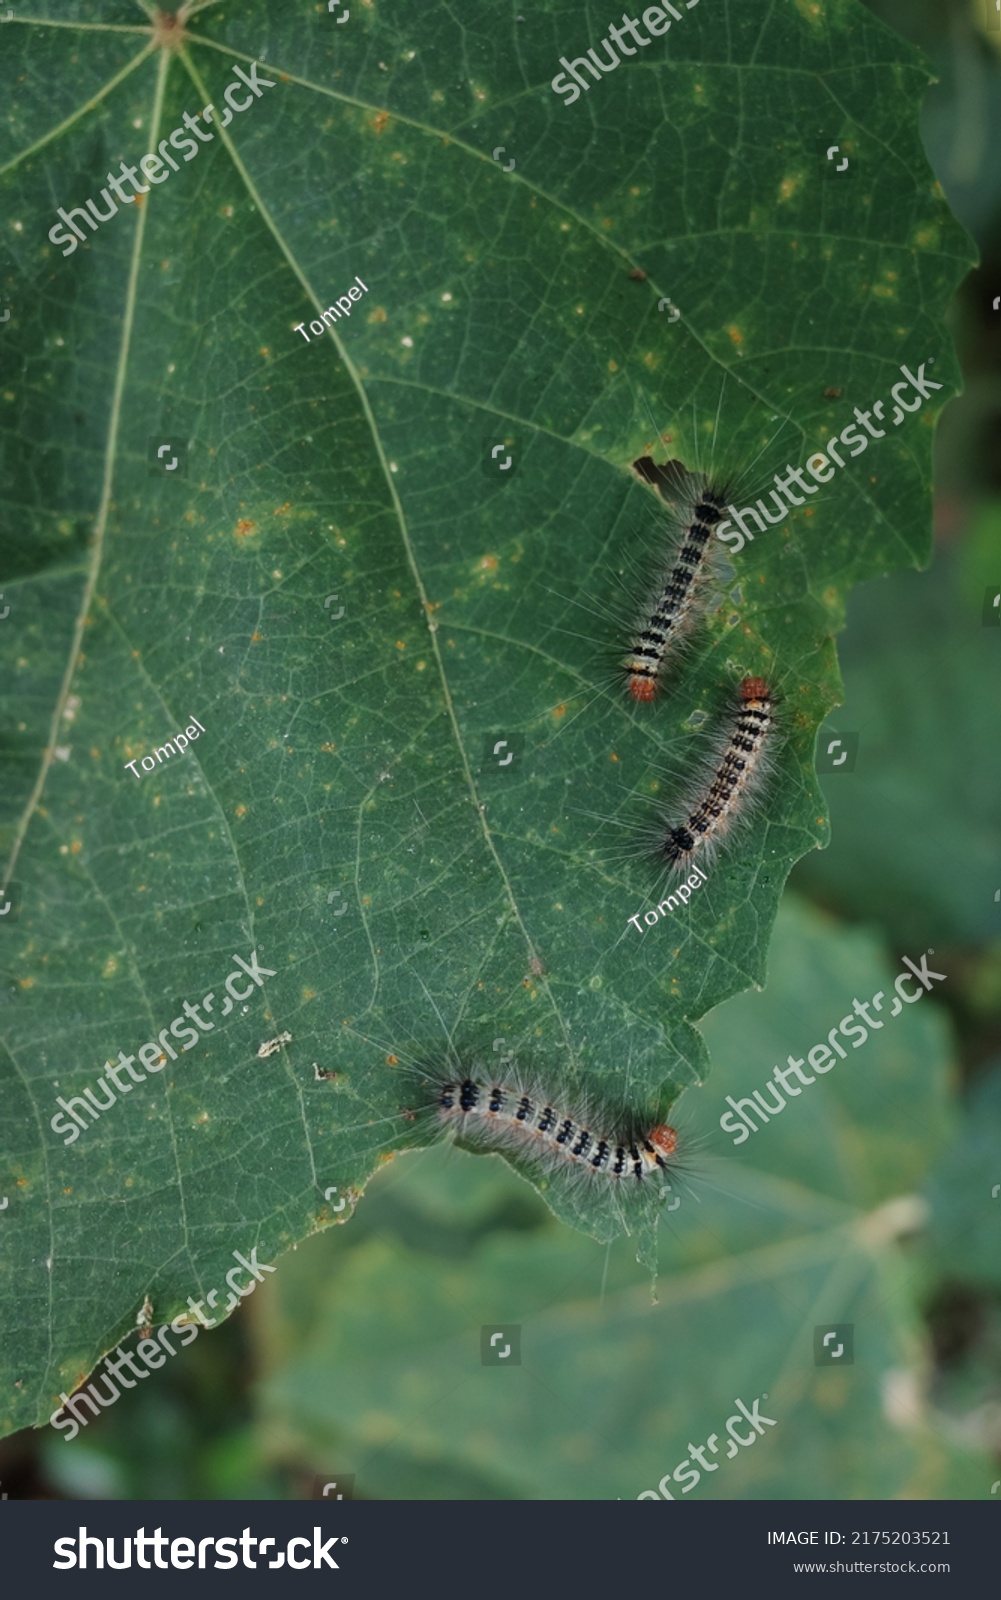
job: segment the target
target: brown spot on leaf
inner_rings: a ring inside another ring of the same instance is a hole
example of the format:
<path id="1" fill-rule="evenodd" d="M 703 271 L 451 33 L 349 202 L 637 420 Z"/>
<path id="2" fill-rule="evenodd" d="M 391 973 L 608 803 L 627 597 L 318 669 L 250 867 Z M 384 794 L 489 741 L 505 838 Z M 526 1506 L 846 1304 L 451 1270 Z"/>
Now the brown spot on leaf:
<path id="1" fill-rule="evenodd" d="M 185 3 L 175 13 L 158 9 L 154 12 L 152 31 L 154 44 L 161 48 L 178 50 L 183 44 L 186 36 L 184 25 L 189 8 Z"/>

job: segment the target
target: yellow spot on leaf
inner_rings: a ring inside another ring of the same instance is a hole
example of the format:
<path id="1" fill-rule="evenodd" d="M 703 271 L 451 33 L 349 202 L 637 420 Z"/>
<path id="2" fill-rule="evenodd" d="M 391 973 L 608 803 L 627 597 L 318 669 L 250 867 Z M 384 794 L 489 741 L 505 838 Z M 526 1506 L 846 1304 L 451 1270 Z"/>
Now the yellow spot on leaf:
<path id="1" fill-rule="evenodd" d="M 238 538 L 246 537 L 256 530 L 256 525 L 252 520 L 242 519 L 238 523 L 234 534 Z"/>

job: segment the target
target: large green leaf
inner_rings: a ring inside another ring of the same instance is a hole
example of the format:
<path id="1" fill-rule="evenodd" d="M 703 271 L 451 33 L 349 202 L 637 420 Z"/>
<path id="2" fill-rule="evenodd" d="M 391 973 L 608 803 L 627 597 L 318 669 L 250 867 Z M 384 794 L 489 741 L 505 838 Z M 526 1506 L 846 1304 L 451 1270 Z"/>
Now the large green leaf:
<path id="1" fill-rule="evenodd" d="M 161 1319 L 222 1284 L 236 1249 L 268 1261 L 316 1228 L 408 1133 L 385 1046 L 445 1047 L 426 983 L 462 1050 L 488 1052 L 499 1037 L 545 1080 L 581 1077 L 651 1112 L 706 1075 L 707 1056 L 693 1021 L 764 974 L 769 931 L 790 864 L 826 834 L 811 758 L 815 728 L 839 694 L 832 639 L 852 582 L 927 555 L 930 429 L 957 376 L 941 313 L 971 253 L 932 181 L 915 131 L 924 64 L 852 1 L 700 3 L 651 49 L 566 107 L 549 86 L 560 56 L 585 50 L 590 22 L 570 0 L 501 16 L 494 4 L 353 6 L 346 25 L 253 1 L 191 7 L 188 31 L 147 32 L 144 8 L 119 0 L 40 0 L 32 21 L 5 24 L 4 287 L 4 597 L 7 881 L 24 888 L 18 922 L 5 924 L 3 1314 L 6 1427 L 39 1420 L 134 1323 L 147 1293 Z M 929 362 L 942 389 L 788 523 L 749 544 L 674 693 L 648 717 L 607 694 L 578 600 L 607 595 L 649 526 L 653 495 L 628 469 L 660 431 L 689 466 L 707 454 L 717 413 L 723 452 L 770 472 L 801 462 L 899 379 Z M 591 819 L 659 790 L 689 764 L 722 685 L 763 670 L 785 690 L 785 734 L 762 821 L 682 916 L 640 935 L 627 921 L 658 897 L 640 864 L 609 861 L 610 830 Z M 271 87 L 149 194 L 111 218 L 66 259 L 47 239 L 58 208 L 76 207 L 210 101 L 265 50 Z M 49 1129 L 57 1100 L 95 1085 L 105 1059 L 134 1051 L 212 991 L 214 1035 L 127 1092 L 69 1147 Z M 553 1207 L 600 1238 L 621 1228 L 618 1208 L 551 1192 Z M 348 320 L 307 344 L 296 329 L 357 280 L 367 287 Z M 222 984 L 253 953 L 274 974 L 223 1017 Z M 191 440 L 188 474 L 150 476 L 146 460 L 164 434 Z M 200 740 L 138 779 L 126 769 L 194 719 Z M 484 751 L 522 738 L 522 760 L 502 771 Z M 836 178 L 822 151 L 850 151 L 851 181 Z M 488 463 L 505 440 L 517 463 L 503 481 Z"/>

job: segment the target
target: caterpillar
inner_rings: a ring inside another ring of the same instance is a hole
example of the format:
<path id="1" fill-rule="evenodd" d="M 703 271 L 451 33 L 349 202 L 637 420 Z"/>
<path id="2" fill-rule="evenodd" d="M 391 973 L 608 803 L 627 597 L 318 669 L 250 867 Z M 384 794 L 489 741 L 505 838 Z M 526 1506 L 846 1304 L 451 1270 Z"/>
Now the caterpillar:
<path id="1" fill-rule="evenodd" d="M 541 1181 L 542 1189 L 574 1188 L 583 1183 L 605 1193 L 621 1227 L 629 1228 L 619 1201 L 629 1195 L 644 1196 L 657 1212 L 689 1169 L 687 1143 L 676 1126 L 651 1113 L 638 1112 L 581 1091 L 577 1085 L 554 1093 L 520 1071 L 512 1055 L 501 1056 L 494 1066 L 478 1058 L 459 1056 L 446 1029 L 447 1044 L 442 1060 L 406 1054 L 397 1046 L 386 1054 L 386 1063 L 397 1071 L 402 1098 L 397 1115 L 413 1127 L 404 1144 L 418 1149 L 446 1138 L 473 1154 L 502 1154 L 522 1177 Z M 676 1194 L 665 1206 L 671 1212 L 682 1203 Z M 433 999 L 431 1004 L 445 1027 Z"/>
<path id="2" fill-rule="evenodd" d="M 673 1111 L 678 1094 L 630 1104 L 628 1055 L 615 1061 L 620 1087 L 610 1093 L 578 1074 L 523 1072 L 512 1053 L 493 1059 L 483 1048 L 459 1051 L 437 1005 L 418 974 L 417 979 L 445 1034 L 444 1047 L 429 1054 L 413 1041 L 410 1051 L 381 1043 L 342 1018 L 342 1027 L 367 1046 L 377 1046 L 392 1077 L 379 1094 L 385 1112 L 350 1126 L 379 1133 L 371 1152 L 385 1162 L 398 1152 L 423 1150 L 447 1144 L 475 1156 L 500 1156 L 522 1180 L 532 1185 L 559 1219 L 606 1245 L 625 1235 L 633 1240 L 637 1257 L 657 1278 L 660 1228 L 666 1212 L 673 1217 L 686 1199 L 695 1202 L 708 1170 L 700 1153 L 708 1136 L 692 1132 L 689 1116 L 680 1121 Z M 672 1077 L 677 1078 L 680 1063 L 672 1062 Z M 495 1052 L 507 1041 L 494 1039 Z"/>
<path id="3" fill-rule="evenodd" d="M 744 676 L 739 687 L 739 704 L 723 749 L 704 790 L 690 806 L 683 822 L 666 828 L 657 842 L 657 853 L 671 871 L 686 872 L 697 853 L 711 853 L 735 824 L 743 820 L 764 778 L 775 721 L 776 698 L 764 677 Z"/>
<path id="4" fill-rule="evenodd" d="M 678 1131 L 667 1123 L 634 1117 L 602 1118 L 582 1108 L 574 1112 L 557 1106 L 558 1097 L 492 1077 L 454 1074 L 432 1083 L 431 1096 L 437 1124 L 470 1148 L 508 1153 L 540 1162 L 546 1170 L 561 1169 L 574 1176 L 643 1182 L 652 1178 L 670 1187 L 671 1160 L 678 1147 Z"/>
<path id="5" fill-rule="evenodd" d="M 621 663 L 630 697 L 640 704 L 655 700 L 665 671 L 680 642 L 687 636 L 707 606 L 719 545 L 715 532 L 724 519 L 729 491 L 710 482 L 704 475 L 688 475 L 690 482 L 685 502 L 676 513 L 679 534 L 678 543 L 665 572 L 644 605 L 627 655 Z"/>

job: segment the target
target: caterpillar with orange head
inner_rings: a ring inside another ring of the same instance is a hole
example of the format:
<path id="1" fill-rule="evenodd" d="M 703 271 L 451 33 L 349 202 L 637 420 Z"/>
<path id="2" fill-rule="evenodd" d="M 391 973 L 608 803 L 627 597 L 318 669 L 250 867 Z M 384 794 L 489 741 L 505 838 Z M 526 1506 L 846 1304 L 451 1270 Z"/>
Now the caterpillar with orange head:
<path id="1" fill-rule="evenodd" d="M 727 510 L 728 490 L 711 483 L 705 476 L 691 475 L 687 496 L 675 513 L 675 546 L 664 571 L 644 604 L 627 654 L 621 664 L 628 693 L 635 702 L 645 704 L 655 700 L 663 679 L 679 648 L 707 608 L 718 570 L 719 541 L 716 536 Z"/>
<path id="2" fill-rule="evenodd" d="M 640 1216 L 655 1220 L 661 1208 L 674 1212 L 681 1203 L 680 1190 L 689 1172 L 691 1152 L 677 1125 L 653 1111 L 630 1109 L 622 1099 L 585 1091 L 577 1078 L 558 1088 L 520 1070 L 511 1054 L 492 1063 L 482 1056 L 458 1054 L 446 1029 L 448 1042 L 442 1058 L 410 1055 L 395 1045 L 385 1058 L 399 1078 L 399 1117 L 410 1126 L 404 1147 L 423 1148 L 446 1139 L 471 1154 L 500 1154 L 520 1174 L 556 1200 L 558 1193 L 585 1187 L 607 1202 L 616 1224 L 606 1236 L 633 1229 Z"/>
<path id="3" fill-rule="evenodd" d="M 734 827 L 746 819 L 769 770 L 775 730 L 777 697 L 763 676 L 745 676 L 739 684 L 738 703 L 721 746 L 679 822 L 661 824 L 655 839 L 651 840 L 656 854 L 671 871 L 687 872 L 695 856 L 710 857 Z"/>
<path id="4" fill-rule="evenodd" d="M 497 1076 L 455 1075 L 433 1081 L 430 1098 L 438 1125 L 469 1149 L 507 1153 L 538 1163 L 547 1171 L 557 1170 L 569 1177 L 643 1183 L 652 1179 L 669 1189 L 673 1157 L 678 1148 L 678 1131 L 671 1125 L 651 1118 L 602 1116 L 593 1109 L 560 1107 L 559 1098 L 517 1082 L 502 1083 Z"/>

